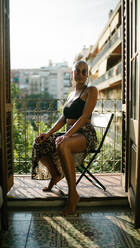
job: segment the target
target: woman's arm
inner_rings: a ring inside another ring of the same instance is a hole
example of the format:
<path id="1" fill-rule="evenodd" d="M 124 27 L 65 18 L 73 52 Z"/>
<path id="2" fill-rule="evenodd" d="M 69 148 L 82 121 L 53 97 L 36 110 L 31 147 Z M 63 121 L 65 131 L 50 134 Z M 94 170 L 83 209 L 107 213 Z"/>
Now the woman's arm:
<path id="1" fill-rule="evenodd" d="M 41 143 L 45 140 L 52 134 L 60 129 L 65 125 L 66 121 L 64 117 L 65 116 L 61 116 L 60 118 L 54 125 L 47 133 L 42 133 L 37 137 L 36 138 L 36 142 L 37 142 Z"/>
<path id="2" fill-rule="evenodd" d="M 62 115 L 60 118 L 48 132 L 49 136 L 50 135 L 62 128 L 66 123 L 65 117 Z"/>
<path id="3" fill-rule="evenodd" d="M 87 91 L 87 97 L 85 105 L 83 112 L 83 113 L 80 118 L 76 121 L 70 129 L 66 132 L 65 136 L 71 136 L 85 124 L 89 117 L 92 113 L 96 104 L 97 100 L 97 98 L 98 92 L 96 87 L 90 86 L 92 87 L 88 87 L 87 89 L 88 93 Z"/>

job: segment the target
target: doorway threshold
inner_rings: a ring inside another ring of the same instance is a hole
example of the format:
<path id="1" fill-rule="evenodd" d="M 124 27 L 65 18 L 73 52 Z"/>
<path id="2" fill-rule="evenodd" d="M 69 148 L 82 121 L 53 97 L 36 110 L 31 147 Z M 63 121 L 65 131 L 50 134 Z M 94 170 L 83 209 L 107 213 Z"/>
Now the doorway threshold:
<path id="1" fill-rule="evenodd" d="M 49 180 L 32 180 L 30 175 L 20 175 L 14 174 L 14 184 L 10 191 L 9 191 L 7 195 L 8 199 L 8 207 L 49 207 L 62 206 L 67 198 L 67 184 L 65 178 L 60 181 L 56 186 L 54 186 L 51 192 L 42 192 L 42 188 L 48 185 Z M 127 193 L 123 189 L 121 185 L 121 173 L 103 173 L 101 174 L 94 174 L 99 181 L 106 187 L 106 191 L 94 185 L 85 178 L 83 178 L 77 186 L 77 190 L 80 196 L 80 201 L 77 205 L 81 207 L 88 206 L 120 206 L 118 205 L 124 206 L 128 205 L 128 200 Z M 79 174 L 75 175 L 78 179 Z"/>

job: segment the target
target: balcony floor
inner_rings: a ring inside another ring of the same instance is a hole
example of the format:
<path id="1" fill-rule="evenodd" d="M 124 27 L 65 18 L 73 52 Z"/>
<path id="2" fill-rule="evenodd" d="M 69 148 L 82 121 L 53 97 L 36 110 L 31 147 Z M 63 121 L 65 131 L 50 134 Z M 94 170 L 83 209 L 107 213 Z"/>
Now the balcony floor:
<path id="1" fill-rule="evenodd" d="M 43 187 L 48 185 L 49 180 L 32 180 L 30 175 L 14 175 L 14 184 L 8 194 L 8 205 L 11 206 L 59 206 L 63 205 L 65 200 L 67 196 L 67 184 L 65 178 L 58 183 L 58 187 L 55 186 L 51 192 L 43 192 L 42 189 Z M 103 174 L 97 174 L 96 176 L 102 184 L 106 187 L 106 192 L 102 189 L 97 187 L 90 182 L 85 178 L 81 180 L 77 187 L 78 192 L 80 196 L 80 201 L 79 206 L 90 206 L 123 205 L 128 205 L 127 195 L 124 191 L 121 185 L 121 173 Z M 79 176 L 77 173 L 77 179 Z"/>

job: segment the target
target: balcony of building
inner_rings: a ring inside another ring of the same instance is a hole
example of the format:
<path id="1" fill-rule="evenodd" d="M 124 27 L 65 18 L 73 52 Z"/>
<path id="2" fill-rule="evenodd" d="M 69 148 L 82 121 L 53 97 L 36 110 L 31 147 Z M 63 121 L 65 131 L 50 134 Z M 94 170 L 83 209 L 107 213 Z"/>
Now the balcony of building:
<path id="1" fill-rule="evenodd" d="M 56 99 L 47 100 L 45 99 L 40 101 L 35 99 L 17 99 L 13 103 L 13 133 L 14 141 L 13 139 L 14 159 L 14 184 L 9 193 L 8 194 L 8 206 L 44 206 L 55 205 L 57 206 L 62 205 L 65 200 L 67 193 L 67 186 L 65 178 L 58 183 L 57 188 L 56 185 L 52 191 L 53 192 L 43 193 L 42 188 L 47 185 L 49 181 L 43 180 L 31 180 L 31 166 L 32 144 L 35 138 L 39 133 L 47 131 L 59 117 L 62 111 L 62 106 L 64 102 L 64 98 L 60 100 Z M 108 100 L 99 99 L 94 112 L 106 113 L 113 112 L 115 116 L 101 154 L 100 153 L 95 162 L 91 167 L 90 171 L 106 186 L 106 191 L 102 190 L 95 182 L 91 183 L 84 177 L 77 186 L 77 188 L 81 197 L 80 206 L 104 205 L 124 205 L 128 204 L 127 195 L 122 186 L 121 149 L 121 99 L 106 99 Z M 102 136 L 103 130 L 96 129 L 98 138 L 99 140 Z M 79 176 L 78 171 L 76 173 L 77 179 Z"/>
<path id="2" fill-rule="evenodd" d="M 120 62 L 107 71 L 102 75 L 100 77 L 96 78 L 92 81 L 92 84 L 98 88 L 98 90 L 102 90 L 108 88 L 116 86 L 121 83 L 122 77 L 122 63 Z"/>
<path id="3" fill-rule="evenodd" d="M 92 67 L 92 71 L 96 71 L 100 64 L 112 54 L 113 54 L 113 53 L 116 49 L 116 48 L 120 46 L 121 42 L 121 29 L 122 27 L 120 26 L 108 40 L 105 44 L 101 51 L 98 52 L 96 56 L 92 59 L 91 57 L 90 60 L 90 66 Z"/>

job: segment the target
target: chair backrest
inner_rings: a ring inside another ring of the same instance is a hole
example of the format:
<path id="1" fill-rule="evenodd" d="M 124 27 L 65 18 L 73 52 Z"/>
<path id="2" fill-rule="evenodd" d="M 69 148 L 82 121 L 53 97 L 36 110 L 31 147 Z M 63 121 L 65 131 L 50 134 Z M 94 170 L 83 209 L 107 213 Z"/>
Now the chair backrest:
<path id="1" fill-rule="evenodd" d="M 114 114 L 108 113 L 102 114 L 104 113 L 99 114 L 101 113 L 97 114 L 99 113 L 94 113 L 92 114 L 91 123 L 96 127 L 105 128 L 105 130 L 102 138 L 98 148 L 97 150 L 100 151 L 101 148 L 104 142 L 104 141 L 109 129 L 114 116 Z"/>

